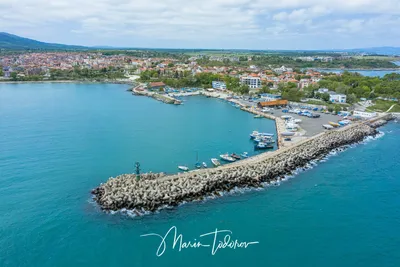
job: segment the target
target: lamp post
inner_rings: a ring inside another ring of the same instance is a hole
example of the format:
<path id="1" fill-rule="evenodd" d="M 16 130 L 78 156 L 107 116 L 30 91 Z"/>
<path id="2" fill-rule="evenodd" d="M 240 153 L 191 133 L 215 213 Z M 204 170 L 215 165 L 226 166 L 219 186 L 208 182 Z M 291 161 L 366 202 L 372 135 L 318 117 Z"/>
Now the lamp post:
<path id="1" fill-rule="evenodd" d="M 136 174 L 136 178 L 139 182 L 140 178 L 140 163 L 138 162 L 135 163 Z"/>

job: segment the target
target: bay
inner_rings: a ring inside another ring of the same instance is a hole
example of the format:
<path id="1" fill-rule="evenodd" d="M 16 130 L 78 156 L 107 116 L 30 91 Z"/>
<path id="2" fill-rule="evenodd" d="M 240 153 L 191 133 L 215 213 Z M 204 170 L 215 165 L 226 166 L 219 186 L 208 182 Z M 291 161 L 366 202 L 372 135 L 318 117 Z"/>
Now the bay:
<path id="1" fill-rule="evenodd" d="M 0 254 L 0 266 L 12 267 L 21 266 L 215 266 L 399 266 L 400 258 L 398 254 L 400 239 L 398 228 L 400 220 L 400 164 L 399 123 L 391 123 L 381 129 L 385 134 L 380 138 L 352 148 L 285 182 L 280 186 L 230 195 L 202 202 L 188 203 L 177 208 L 142 217 L 132 217 L 102 213 L 91 200 L 90 190 L 111 176 L 132 172 L 134 161 L 140 161 L 143 171 L 157 171 L 176 172 L 178 164 L 194 165 L 197 150 L 201 161 L 205 161 L 222 153 L 247 151 L 254 154 L 248 135 L 252 130 L 275 131 L 271 120 L 259 120 L 225 102 L 201 97 L 184 98 L 184 106 L 167 105 L 148 98 L 132 96 L 124 85 L 86 84 L 0 84 Z M 180 251 L 171 248 L 171 238 L 168 239 L 168 247 L 161 257 L 156 257 L 156 250 L 161 241 L 156 237 L 140 237 L 149 233 L 164 234 L 174 225 L 187 240 L 199 239 L 199 235 L 219 229 L 232 230 L 232 239 L 260 242 L 245 249 L 221 249 L 213 256 L 209 248 L 187 249 Z"/>

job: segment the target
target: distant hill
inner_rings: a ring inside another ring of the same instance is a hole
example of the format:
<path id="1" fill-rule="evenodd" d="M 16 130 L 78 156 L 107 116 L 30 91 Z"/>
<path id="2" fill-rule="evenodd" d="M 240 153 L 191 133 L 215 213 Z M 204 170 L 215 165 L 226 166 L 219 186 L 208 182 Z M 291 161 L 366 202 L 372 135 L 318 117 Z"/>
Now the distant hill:
<path id="1" fill-rule="evenodd" d="M 47 43 L 34 40 L 3 32 L 0 32 L 0 49 L 15 50 L 25 50 L 29 49 L 34 50 L 76 50 L 89 49 L 89 48 L 82 46 L 67 45 L 61 44 Z"/>

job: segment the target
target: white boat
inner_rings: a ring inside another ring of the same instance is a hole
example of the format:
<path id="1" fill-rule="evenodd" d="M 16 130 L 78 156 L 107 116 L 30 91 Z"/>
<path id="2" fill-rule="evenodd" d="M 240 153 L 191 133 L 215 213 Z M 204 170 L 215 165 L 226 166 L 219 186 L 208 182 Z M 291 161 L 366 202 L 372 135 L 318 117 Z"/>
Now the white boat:
<path id="1" fill-rule="evenodd" d="M 211 159 L 212 164 L 216 167 L 220 166 L 221 164 L 218 159 L 214 158 Z"/>
<path id="2" fill-rule="evenodd" d="M 297 123 L 301 123 L 303 121 L 300 119 L 294 119 L 294 122 Z"/>
<path id="3" fill-rule="evenodd" d="M 250 138 L 254 139 L 255 138 L 259 135 L 259 132 L 257 131 L 253 131 L 251 135 L 250 133 Z"/>
<path id="4" fill-rule="evenodd" d="M 207 166 L 206 162 L 203 162 L 202 164 L 203 168 L 207 168 Z"/>
<path id="5" fill-rule="evenodd" d="M 333 126 L 328 124 L 324 124 L 323 126 L 322 124 L 323 128 L 324 128 L 329 130 L 335 128 Z"/>
<path id="6" fill-rule="evenodd" d="M 220 158 L 225 161 L 232 162 L 236 161 L 236 159 L 230 156 L 229 156 L 228 152 L 227 154 L 222 154 L 221 153 Z"/>
<path id="7" fill-rule="evenodd" d="M 289 115 L 284 115 L 280 117 L 283 119 L 288 120 L 293 119 L 293 117 Z"/>
<path id="8" fill-rule="evenodd" d="M 248 158 L 248 153 L 247 152 L 243 152 L 240 156 L 243 158 Z"/>
<path id="9" fill-rule="evenodd" d="M 183 171 L 187 171 L 190 169 L 188 167 L 184 166 L 178 166 L 178 170 L 179 169 Z"/>

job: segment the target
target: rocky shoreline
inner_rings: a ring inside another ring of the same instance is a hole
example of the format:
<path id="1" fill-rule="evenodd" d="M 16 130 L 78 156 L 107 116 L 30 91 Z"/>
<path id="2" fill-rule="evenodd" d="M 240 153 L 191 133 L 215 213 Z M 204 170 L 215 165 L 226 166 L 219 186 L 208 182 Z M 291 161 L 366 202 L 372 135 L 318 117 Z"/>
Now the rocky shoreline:
<path id="1" fill-rule="evenodd" d="M 386 120 L 381 119 L 368 123 L 358 123 L 333 131 L 323 133 L 291 147 L 278 150 L 273 153 L 260 154 L 257 158 L 251 158 L 241 161 L 236 164 L 230 164 L 219 168 L 207 169 L 167 176 L 163 173 L 150 173 L 142 174 L 139 182 L 134 174 L 126 174 L 110 178 L 107 182 L 92 190 L 95 200 L 104 211 L 115 211 L 123 209 L 138 211 L 137 214 L 147 211 L 152 211 L 169 206 L 175 206 L 185 202 L 200 200 L 212 196 L 219 196 L 221 191 L 228 192 L 236 188 L 253 188 L 260 187 L 267 182 L 272 182 L 282 179 L 285 175 L 290 174 L 296 169 L 305 167 L 309 162 L 327 155 L 331 151 L 347 145 L 359 142 L 368 136 L 375 136 L 378 132 L 375 128 L 386 124 Z"/>

